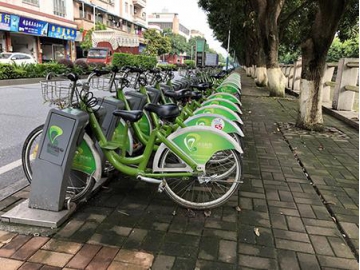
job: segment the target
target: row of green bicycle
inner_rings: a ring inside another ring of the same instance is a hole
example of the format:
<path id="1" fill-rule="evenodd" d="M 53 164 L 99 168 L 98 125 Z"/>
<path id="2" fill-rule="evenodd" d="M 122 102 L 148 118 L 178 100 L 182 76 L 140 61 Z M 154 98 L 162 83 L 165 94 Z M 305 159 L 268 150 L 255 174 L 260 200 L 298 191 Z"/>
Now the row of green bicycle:
<path id="1" fill-rule="evenodd" d="M 72 159 L 72 168 L 68 176 L 67 193 L 68 198 L 75 202 L 88 197 L 92 191 L 95 184 L 109 171 L 114 169 L 142 181 L 158 184 L 160 192 L 164 190 L 175 202 L 185 207 L 195 209 L 209 209 L 225 203 L 237 189 L 242 180 L 242 139 L 244 135 L 241 129 L 243 124 L 241 118 L 241 87 L 240 76 L 234 72 L 226 76 L 222 71 L 212 75 L 207 71 L 197 72 L 176 80 L 171 72 L 163 72 L 156 70 L 145 71 L 139 68 L 130 67 L 114 68 L 110 70 L 95 70 L 85 81 L 81 81 L 77 75 L 72 73 L 64 75 L 49 74 L 41 83 L 43 99 L 58 108 L 50 109 L 73 113 L 79 111 L 86 112 L 89 121 L 79 139 L 76 151 L 68 157 Z M 40 125 L 30 133 L 24 143 L 22 154 L 23 167 L 26 177 L 31 183 L 32 177 L 32 165 L 37 156 L 39 145 L 42 138 L 44 125 Z M 102 98 L 95 97 L 93 93 L 99 90 L 111 91 L 113 95 Z"/>

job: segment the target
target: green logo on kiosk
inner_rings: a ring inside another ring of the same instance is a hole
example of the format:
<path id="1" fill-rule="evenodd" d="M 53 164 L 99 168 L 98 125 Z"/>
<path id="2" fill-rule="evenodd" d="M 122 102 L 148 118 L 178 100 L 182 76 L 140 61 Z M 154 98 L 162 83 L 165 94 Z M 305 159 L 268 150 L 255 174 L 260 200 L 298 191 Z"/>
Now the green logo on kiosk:
<path id="1" fill-rule="evenodd" d="M 63 130 L 59 127 L 54 125 L 48 129 L 48 135 L 47 133 L 50 142 L 47 145 L 47 152 L 52 155 L 57 156 L 59 155 L 59 153 L 64 151 L 64 149 L 59 147 L 58 145 L 59 143 L 57 139 L 63 134 Z"/>

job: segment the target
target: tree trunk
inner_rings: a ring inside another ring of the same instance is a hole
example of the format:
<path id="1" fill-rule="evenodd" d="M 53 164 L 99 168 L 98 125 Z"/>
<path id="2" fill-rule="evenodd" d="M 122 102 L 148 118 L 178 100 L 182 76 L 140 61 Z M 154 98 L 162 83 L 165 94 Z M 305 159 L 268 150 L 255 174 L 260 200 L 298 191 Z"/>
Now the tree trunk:
<path id="1" fill-rule="evenodd" d="M 303 42 L 301 47 L 302 51 L 302 69 L 300 91 L 299 108 L 298 117 L 296 125 L 299 127 L 311 130 L 321 130 L 323 125 L 322 110 L 322 88 L 321 84 L 326 62 L 326 57 L 337 29 L 340 20 L 345 10 L 348 0 L 334 0 L 330 1 L 326 0 L 317 0 L 318 8 L 315 18 L 315 21 L 307 39 Z"/>

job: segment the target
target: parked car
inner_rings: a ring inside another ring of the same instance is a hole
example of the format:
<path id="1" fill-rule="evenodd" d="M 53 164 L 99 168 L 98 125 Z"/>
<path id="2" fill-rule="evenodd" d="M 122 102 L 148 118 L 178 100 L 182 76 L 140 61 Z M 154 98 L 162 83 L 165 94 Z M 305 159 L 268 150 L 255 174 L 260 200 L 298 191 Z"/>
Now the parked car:
<path id="1" fill-rule="evenodd" d="M 14 53 L 8 52 L 2 52 L 4 53 L 0 53 L 0 64 L 19 64 L 17 65 L 26 64 L 35 64 L 36 62 L 33 56 L 29 55 L 29 54 L 13 52 Z"/>

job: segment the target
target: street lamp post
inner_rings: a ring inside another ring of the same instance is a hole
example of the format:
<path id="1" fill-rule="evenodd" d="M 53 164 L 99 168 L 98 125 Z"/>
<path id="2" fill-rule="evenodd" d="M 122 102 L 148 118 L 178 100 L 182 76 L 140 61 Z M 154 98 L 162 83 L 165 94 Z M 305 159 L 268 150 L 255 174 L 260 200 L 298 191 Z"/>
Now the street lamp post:
<path id="1" fill-rule="evenodd" d="M 230 50 L 229 52 L 230 48 L 230 36 L 231 32 L 229 28 L 228 37 L 227 52 L 226 66 L 226 70 L 228 70 L 229 62 Z"/>

